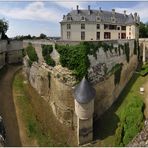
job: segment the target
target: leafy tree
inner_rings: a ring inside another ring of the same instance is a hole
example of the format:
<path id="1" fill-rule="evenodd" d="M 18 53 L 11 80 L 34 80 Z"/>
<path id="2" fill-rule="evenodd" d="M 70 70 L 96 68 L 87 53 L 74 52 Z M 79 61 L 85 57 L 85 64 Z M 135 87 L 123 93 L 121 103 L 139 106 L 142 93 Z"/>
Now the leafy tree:
<path id="1" fill-rule="evenodd" d="M 41 33 L 39 38 L 42 39 L 46 39 L 47 37 L 45 34 Z"/>
<path id="2" fill-rule="evenodd" d="M 139 31 L 139 37 L 142 38 L 147 38 L 148 36 L 148 24 L 146 22 L 146 24 L 142 22 L 140 22 Z"/>
<path id="3" fill-rule="evenodd" d="M 8 39 L 7 35 L 5 33 L 7 32 L 9 25 L 8 27 L 8 22 L 6 20 L 2 19 L 0 19 L 0 31 L 1 39 Z"/>

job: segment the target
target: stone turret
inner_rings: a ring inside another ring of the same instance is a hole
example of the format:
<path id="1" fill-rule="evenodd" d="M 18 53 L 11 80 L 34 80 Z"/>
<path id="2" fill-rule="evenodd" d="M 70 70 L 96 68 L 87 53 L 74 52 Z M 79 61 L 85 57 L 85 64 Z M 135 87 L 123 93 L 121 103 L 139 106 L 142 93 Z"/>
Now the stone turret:
<path id="1" fill-rule="evenodd" d="M 94 104 L 94 98 L 96 93 L 94 88 L 92 88 L 89 82 L 84 78 L 83 78 L 81 82 L 76 86 L 74 90 L 75 104 L 75 112 L 77 116 L 77 136 L 78 144 L 80 145 L 85 144 L 92 141 L 93 139 L 93 122 Z"/>

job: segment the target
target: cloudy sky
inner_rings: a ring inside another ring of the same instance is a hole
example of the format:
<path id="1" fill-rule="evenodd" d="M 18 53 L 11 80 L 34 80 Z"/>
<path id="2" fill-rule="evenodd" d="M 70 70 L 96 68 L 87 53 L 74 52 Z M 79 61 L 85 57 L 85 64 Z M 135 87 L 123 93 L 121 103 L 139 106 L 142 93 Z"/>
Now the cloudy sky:
<path id="1" fill-rule="evenodd" d="M 146 22 L 148 22 L 148 1 L 146 2 L 141 2 L 139 1 L 135 2 L 131 1 L 121 2 L 106 2 L 108 1 L 104 2 L 86 1 L 88 2 L 80 1 L 74 1 L 70 2 L 64 1 L 57 1 L 52 0 L 52 1 L 45 2 L 41 1 L 14 1 L 16 2 L 8 1 L 0 1 L 0 19 L 5 18 L 9 23 L 9 29 L 7 33 L 8 37 L 13 37 L 17 35 L 27 35 L 29 34 L 38 36 L 41 32 L 49 36 L 60 36 L 60 26 L 59 22 L 61 21 L 63 15 L 68 13 L 71 9 L 76 9 L 76 4 L 77 6 L 78 4 L 81 9 L 87 9 L 87 6 L 90 5 L 92 10 L 93 9 L 99 9 L 100 6 L 103 10 L 110 10 L 114 7 L 117 12 L 123 12 L 125 9 L 127 12 L 127 14 L 136 12 L 140 15 L 141 21 Z"/>

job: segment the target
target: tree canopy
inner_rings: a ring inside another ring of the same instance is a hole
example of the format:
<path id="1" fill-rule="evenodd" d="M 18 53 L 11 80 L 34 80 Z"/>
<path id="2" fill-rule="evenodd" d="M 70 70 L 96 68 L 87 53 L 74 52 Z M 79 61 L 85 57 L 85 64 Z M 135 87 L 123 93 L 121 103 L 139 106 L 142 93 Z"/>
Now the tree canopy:
<path id="1" fill-rule="evenodd" d="M 140 22 L 139 31 L 139 37 L 142 38 L 148 38 L 148 23 L 146 23 Z"/>
<path id="2" fill-rule="evenodd" d="M 1 38 L 3 39 L 7 39 L 8 38 L 6 34 L 5 34 L 7 31 L 9 26 L 7 21 L 3 19 L 0 19 L 0 30 Z"/>

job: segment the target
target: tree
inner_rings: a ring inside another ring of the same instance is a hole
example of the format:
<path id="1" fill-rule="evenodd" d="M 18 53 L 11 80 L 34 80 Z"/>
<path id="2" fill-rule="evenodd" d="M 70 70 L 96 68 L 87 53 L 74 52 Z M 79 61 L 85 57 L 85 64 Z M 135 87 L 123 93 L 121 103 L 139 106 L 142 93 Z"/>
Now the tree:
<path id="1" fill-rule="evenodd" d="M 39 38 L 42 39 L 46 39 L 47 37 L 45 34 L 41 33 Z"/>
<path id="2" fill-rule="evenodd" d="M 0 19 L 0 29 L 1 39 L 8 39 L 7 35 L 5 33 L 7 32 L 9 25 L 8 27 L 8 22 L 5 20 L 4 19 Z"/>
<path id="3" fill-rule="evenodd" d="M 146 22 L 146 24 L 142 22 L 140 22 L 139 31 L 139 37 L 142 38 L 147 38 L 148 36 L 148 24 Z"/>

